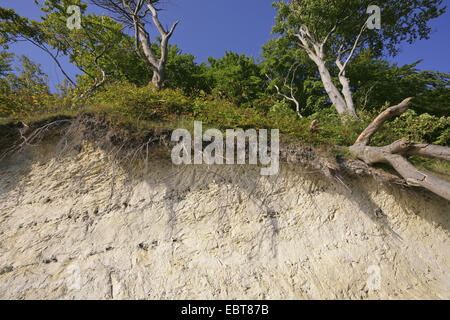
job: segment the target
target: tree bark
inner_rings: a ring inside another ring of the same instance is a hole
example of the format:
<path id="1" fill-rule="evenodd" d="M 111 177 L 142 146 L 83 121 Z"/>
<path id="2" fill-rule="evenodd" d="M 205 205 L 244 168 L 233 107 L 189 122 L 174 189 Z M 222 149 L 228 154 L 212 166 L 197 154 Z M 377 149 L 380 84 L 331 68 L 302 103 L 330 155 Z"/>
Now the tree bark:
<path id="1" fill-rule="evenodd" d="M 443 160 L 450 161 L 450 148 L 436 145 L 424 144 L 417 144 L 417 143 L 411 145 L 411 149 L 407 151 L 407 155 L 413 155 L 425 157 L 430 158 L 437 158 Z"/>
<path id="2" fill-rule="evenodd" d="M 164 67 L 160 67 L 156 69 L 155 68 L 152 79 L 152 83 L 157 89 L 161 89 L 163 85 L 165 80 L 165 76 Z"/>
<path id="3" fill-rule="evenodd" d="M 158 30 L 161 36 L 160 48 L 161 52 L 161 57 L 156 61 L 158 62 L 154 65 L 153 72 L 154 72 L 152 80 L 153 85 L 159 90 L 163 85 L 165 80 L 165 66 L 167 61 L 168 55 L 168 42 L 172 35 L 179 22 L 178 20 L 173 24 L 170 30 L 166 31 L 162 25 L 158 17 L 157 10 L 153 5 L 151 1 L 147 1 L 147 7 L 150 11 L 152 15 L 152 19 L 154 24 Z"/>
<path id="4" fill-rule="evenodd" d="M 295 36 L 299 39 L 298 45 L 305 50 L 311 60 L 317 65 L 320 76 L 326 92 L 337 111 L 341 116 L 348 114 L 357 119 L 357 115 L 354 106 L 349 81 L 345 76 L 345 70 L 347 63 L 343 65 L 340 61 L 340 55 L 336 61 L 340 70 L 339 77 L 340 82 L 343 88 L 341 92 L 334 83 L 331 75 L 326 65 L 326 61 L 324 51 L 324 47 L 328 39 L 328 35 L 321 43 L 316 40 L 316 37 L 311 34 L 306 26 L 302 26 L 299 31 Z M 330 33 L 334 32 L 335 28 L 333 28 Z"/>
<path id="5" fill-rule="evenodd" d="M 351 88 L 350 87 L 350 83 L 349 79 L 345 76 L 345 71 L 344 73 L 339 75 L 339 80 L 343 88 L 342 91 L 346 104 L 346 111 L 355 118 L 357 118 L 357 116 L 352 96 Z"/>
<path id="6" fill-rule="evenodd" d="M 372 137 L 383 124 L 392 117 L 400 115 L 408 109 L 412 98 L 408 98 L 398 105 L 389 108 L 380 114 L 362 133 L 356 141 L 354 145 L 349 148 L 351 153 L 369 165 L 376 163 L 386 163 L 391 165 L 405 180 L 408 185 L 423 187 L 440 196 L 450 201 L 450 182 L 436 177 L 428 173 L 415 168 L 405 157 L 412 155 L 422 156 L 450 161 L 450 148 L 442 146 L 438 146 L 413 142 L 406 139 L 402 139 L 383 147 L 374 147 L 368 146 Z"/>
<path id="7" fill-rule="evenodd" d="M 179 22 L 178 20 L 173 24 L 170 30 L 166 31 L 162 25 L 158 17 L 158 11 L 154 6 L 152 1 L 146 0 L 139 0 L 139 1 L 134 10 L 133 10 L 125 0 L 122 0 L 123 5 L 130 19 L 133 23 L 135 40 L 135 50 L 139 57 L 147 63 L 152 70 L 153 74 L 151 82 L 157 89 L 161 89 L 165 80 L 165 67 L 168 56 L 168 43 Z M 145 29 L 145 24 L 143 20 L 145 16 L 140 16 L 139 12 L 144 5 L 144 1 L 147 8 L 147 12 L 151 13 L 153 22 L 161 36 L 160 49 L 160 57 L 158 60 L 151 47 L 152 45 L 149 34 Z"/>
<path id="8" fill-rule="evenodd" d="M 318 68 L 321 79 L 327 94 L 335 107 L 337 111 L 340 115 L 344 115 L 347 111 L 347 105 L 345 100 L 338 89 L 333 82 L 331 75 L 329 71 L 326 66 L 324 61 L 315 61 Z"/>

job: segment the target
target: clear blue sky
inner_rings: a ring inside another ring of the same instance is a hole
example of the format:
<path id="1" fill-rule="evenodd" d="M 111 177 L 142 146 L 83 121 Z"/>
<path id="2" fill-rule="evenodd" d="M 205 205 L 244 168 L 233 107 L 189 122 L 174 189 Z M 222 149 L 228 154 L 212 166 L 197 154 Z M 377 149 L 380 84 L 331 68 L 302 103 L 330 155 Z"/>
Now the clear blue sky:
<path id="1" fill-rule="evenodd" d="M 221 57 L 228 50 L 258 57 L 262 46 L 270 37 L 271 28 L 274 23 L 275 11 L 271 6 L 272 0 L 165 0 L 165 11 L 160 13 L 160 18 L 165 25 L 171 25 L 176 19 L 181 21 L 170 43 L 176 43 L 184 52 L 194 54 L 199 62 L 204 61 L 210 56 Z M 400 65 L 412 63 L 420 59 L 424 60 L 418 67 L 423 70 L 433 70 L 445 72 L 450 72 L 450 13 L 448 12 L 431 23 L 433 31 L 429 40 L 418 41 L 412 45 L 403 44 L 401 53 L 391 61 L 399 63 Z M 35 61 L 41 63 L 44 71 L 49 75 L 52 88 L 63 79 L 62 75 L 49 57 L 43 52 L 29 44 L 20 43 L 10 47 L 18 55 L 25 54 Z M 40 11 L 32 0 L 0 0 L 0 6 L 15 9 L 19 14 L 39 21 Z M 78 70 L 63 59 L 64 68 L 73 76 Z M 450 0 L 443 1 L 450 7 Z M 103 11 L 96 10 L 96 14 Z"/>

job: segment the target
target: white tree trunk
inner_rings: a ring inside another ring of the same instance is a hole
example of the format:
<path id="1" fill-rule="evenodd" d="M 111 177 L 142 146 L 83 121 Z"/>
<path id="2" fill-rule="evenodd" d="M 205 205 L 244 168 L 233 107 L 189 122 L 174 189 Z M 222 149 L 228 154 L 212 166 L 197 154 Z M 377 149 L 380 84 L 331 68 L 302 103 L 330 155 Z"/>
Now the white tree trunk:
<path id="1" fill-rule="evenodd" d="M 135 34 L 135 49 L 140 58 L 144 60 L 149 65 L 153 72 L 152 83 L 158 90 L 163 86 L 165 79 L 165 67 L 168 56 L 168 42 L 179 22 L 180 21 L 176 21 L 169 30 L 165 30 L 158 18 L 157 9 L 153 6 L 153 2 L 149 1 L 145 1 L 148 11 L 151 12 L 153 22 L 161 36 L 160 49 L 161 54 L 159 60 L 155 55 L 151 48 L 152 44 L 148 33 L 145 29 L 145 23 L 143 22 L 144 16 L 139 16 L 139 10 L 144 4 L 144 0 L 140 0 L 139 4 L 134 11 L 129 5 L 128 6 L 126 1 L 123 2 L 124 7 L 128 10 L 129 17 L 133 22 Z"/>
<path id="2" fill-rule="evenodd" d="M 161 59 L 157 59 L 153 53 L 151 49 L 151 44 L 149 40 L 148 35 L 145 31 L 139 28 L 139 40 L 146 59 L 148 64 L 151 68 L 153 72 L 152 83 L 157 89 L 161 88 L 165 80 L 164 73 L 164 68 L 167 57 L 167 52 L 168 48 L 167 40 L 164 47 L 162 42 L 161 46 L 161 50 L 163 54 Z"/>
<path id="3" fill-rule="evenodd" d="M 318 67 L 321 79 L 325 89 L 331 101 L 340 115 L 348 114 L 355 118 L 358 118 L 355 109 L 349 80 L 345 75 L 345 70 L 357 47 L 362 34 L 366 28 L 366 24 L 364 24 L 345 62 L 341 62 L 342 54 L 347 50 L 343 50 L 342 45 L 338 51 L 338 55 L 336 59 L 336 64 L 340 71 L 338 76 L 342 87 L 342 92 L 337 88 L 326 65 L 326 60 L 324 51 L 324 47 L 332 33 L 337 29 L 337 23 L 331 30 L 322 42 L 317 41 L 317 36 L 311 33 L 306 25 L 301 26 L 298 33 L 294 35 L 300 40 L 297 44 L 306 51 L 311 60 L 313 60 Z"/>
<path id="4" fill-rule="evenodd" d="M 341 93 L 338 89 L 333 82 L 331 75 L 329 71 L 326 66 L 324 61 L 319 59 L 315 59 L 319 61 L 314 61 L 318 67 L 320 76 L 325 89 L 330 99 L 335 107 L 337 111 L 340 115 L 344 115 L 345 113 L 349 113 L 353 116 L 356 115 L 353 108 L 353 112 L 349 112 L 347 104 Z"/>
<path id="5" fill-rule="evenodd" d="M 152 83 L 157 89 L 161 89 L 165 80 L 165 68 L 163 67 L 159 67 L 153 71 Z"/>
<path id="6" fill-rule="evenodd" d="M 342 92 L 343 93 L 347 109 L 347 112 L 356 118 L 357 117 L 352 96 L 351 88 L 350 87 L 350 83 L 349 79 L 345 76 L 345 71 L 343 74 L 339 75 L 339 80 L 342 86 L 343 87 Z"/>

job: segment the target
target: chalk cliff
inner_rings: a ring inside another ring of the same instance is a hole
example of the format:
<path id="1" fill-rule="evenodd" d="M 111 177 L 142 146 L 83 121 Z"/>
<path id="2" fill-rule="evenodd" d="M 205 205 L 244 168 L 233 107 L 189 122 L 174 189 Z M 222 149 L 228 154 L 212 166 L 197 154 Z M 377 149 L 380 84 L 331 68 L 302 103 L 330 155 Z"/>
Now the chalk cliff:
<path id="1" fill-rule="evenodd" d="M 94 137 L 82 137 L 74 147 L 62 144 L 59 136 L 53 139 L 47 137 L 38 145 L 4 159 L 0 166 L 0 298 L 39 299 L 49 298 L 64 299 L 316 299 L 347 298 L 351 299 L 450 298 L 450 203 L 422 190 L 407 188 L 376 179 L 369 175 L 344 175 L 338 180 L 327 177 L 322 171 L 282 162 L 279 175 L 263 177 L 256 165 L 210 166 L 203 165 L 173 166 L 168 153 L 158 146 L 151 146 L 119 159 L 119 149 L 100 148 Z M 142 154 L 149 155 L 143 161 Z"/>

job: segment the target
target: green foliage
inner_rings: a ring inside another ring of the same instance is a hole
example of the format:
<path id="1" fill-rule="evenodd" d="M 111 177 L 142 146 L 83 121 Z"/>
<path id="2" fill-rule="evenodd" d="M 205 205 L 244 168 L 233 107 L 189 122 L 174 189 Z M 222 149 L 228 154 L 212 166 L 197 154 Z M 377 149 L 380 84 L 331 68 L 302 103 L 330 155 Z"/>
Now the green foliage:
<path id="1" fill-rule="evenodd" d="M 80 88 L 74 87 L 65 81 L 58 87 L 59 91 L 51 94 L 48 83 L 48 76 L 41 70 L 41 66 L 35 63 L 25 56 L 20 56 L 21 67 L 16 68 L 17 73 L 10 73 L 5 77 L 0 79 L 0 117 L 7 117 L 20 118 L 53 113 L 78 110 L 84 101 L 79 98 L 81 92 Z"/>
<path id="2" fill-rule="evenodd" d="M 328 99 L 321 99 L 324 90 L 319 86 L 317 71 L 310 70 L 308 62 L 314 62 L 321 71 L 322 81 L 333 81 L 329 86 L 339 90 L 341 81 L 337 80 L 338 74 L 348 76 L 345 69 L 352 64 L 354 59 L 369 48 L 373 58 L 380 58 L 385 54 L 394 55 L 398 53 L 400 43 L 404 41 L 412 43 L 417 39 L 428 39 L 431 29 L 429 25 L 431 20 L 443 14 L 447 10 L 440 0 L 416 0 L 412 1 L 394 0 L 382 0 L 375 4 L 381 8 L 382 18 L 382 30 L 367 30 L 366 23 L 369 16 L 367 12 L 368 7 L 373 4 L 371 0 L 280 0 L 273 3 L 277 11 L 276 21 L 271 33 L 279 37 L 270 41 L 264 48 L 267 68 L 274 74 L 272 84 L 278 86 L 284 95 L 289 91 L 289 96 L 294 95 L 301 106 L 303 114 L 309 114 L 330 104 Z M 442 87 L 444 80 L 441 75 L 433 74 L 428 81 L 433 81 L 443 91 Z M 331 97 L 339 110 L 346 109 L 342 97 Z M 296 78 L 290 78 L 290 72 L 294 66 L 300 70 Z M 422 89 L 428 84 L 415 81 Z M 297 85 L 286 86 L 286 80 Z M 428 102 L 434 103 L 432 96 L 428 96 Z M 333 78 L 329 79 L 328 70 Z M 365 90 L 368 93 L 371 86 Z M 350 76 L 350 82 L 354 81 Z M 352 106 L 350 112 L 354 112 Z"/>
<path id="3" fill-rule="evenodd" d="M 263 78 L 260 67 L 254 60 L 253 57 L 248 57 L 243 54 L 239 55 L 230 51 L 225 53 L 224 57 L 217 59 L 210 57 L 208 60 L 210 67 L 207 72 L 212 84 L 212 93 L 217 97 L 227 99 L 233 103 L 245 107 L 252 106 L 255 100 L 263 96 L 266 86 L 266 82 Z"/>
<path id="4" fill-rule="evenodd" d="M 45 35 L 40 33 L 39 26 L 38 22 L 34 21 L 29 21 L 29 19 L 20 16 L 12 9 L 7 9 L 0 6 L 0 43 L 5 46 L 9 43 L 14 42 L 24 37 L 28 37 L 35 40 L 37 42 L 42 42 Z"/>
<path id="5" fill-rule="evenodd" d="M 224 130 L 230 128 L 279 129 L 283 139 L 294 139 L 294 141 L 319 146 L 351 146 L 362 131 L 383 109 L 361 111 L 360 121 L 350 118 L 343 121 L 332 106 L 321 109 L 307 117 L 299 119 L 287 101 L 279 101 L 266 110 L 259 108 L 238 106 L 227 99 L 222 99 L 210 94 L 201 93 L 194 98 L 187 95 L 180 89 L 168 89 L 158 90 L 151 85 L 140 87 L 127 81 L 119 84 L 110 84 L 98 92 L 87 101 L 88 110 L 103 113 L 127 123 L 137 123 L 149 121 L 154 125 L 155 121 L 170 128 L 174 122 L 184 119 L 185 123 L 191 123 L 195 120 L 201 120 L 207 126 Z M 433 116 L 426 114 L 417 114 L 412 110 L 386 124 L 372 139 L 372 145 L 385 145 L 401 138 L 408 137 L 415 141 L 445 145 L 449 144 L 450 118 Z M 76 110 L 71 103 L 74 89 L 67 85 L 58 97 L 40 96 L 41 101 L 47 101 L 48 105 L 35 107 L 24 97 L 34 97 L 43 90 L 20 92 L 21 98 L 20 102 L 27 106 L 16 109 L 14 116 L 19 117 L 30 116 L 57 111 L 61 113 Z M 40 72 L 33 67 L 22 74 L 22 78 L 36 79 L 32 81 L 38 87 L 43 85 L 42 80 L 34 77 Z M 317 120 L 317 130 L 309 130 L 312 120 Z M 59 106 L 58 110 L 49 107 L 56 104 Z M 30 81 L 19 80 L 15 83 L 27 83 Z M 27 85 L 21 85 L 20 88 L 34 88 Z M 383 108 L 389 107 L 387 103 Z"/>
<path id="6" fill-rule="evenodd" d="M 316 112 L 308 117 L 309 121 L 314 120 L 318 121 L 319 130 L 312 135 L 312 139 L 315 144 L 325 145 L 329 144 L 331 145 L 348 146 L 352 145 L 365 127 L 366 123 L 363 121 L 358 121 L 349 117 L 343 120 L 338 114 L 332 106 L 324 108 Z"/>
<path id="7" fill-rule="evenodd" d="M 397 137 L 407 137 L 413 141 L 421 141 L 443 145 L 450 145 L 450 117 L 439 117 L 430 115 L 426 113 L 418 115 L 414 110 L 409 110 L 391 122 L 392 133 Z"/>
<path id="8" fill-rule="evenodd" d="M 450 111 L 450 74 L 431 71 L 421 71 L 416 68 L 420 61 L 410 65 L 399 66 L 382 59 L 376 58 L 371 49 L 366 49 L 349 66 L 347 72 L 353 91 L 353 97 L 358 110 L 377 110 L 387 102 L 398 102 L 407 97 L 415 97 L 412 104 L 412 109 L 419 113 L 428 113 L 433 115 L 442 116 L 448 115 Z M 289 46 L 285 38 L 276 38 L 270 40 L 263 48 L 264 59 L 262 63 L 263 73 L 268 74 L 272 80 L 269 88 L 271 93 L 276 96 L 274 85 L 278 85 L 283 94 L 290 95 L 290 89 L 283 86 L 290 71 L 295 70 L 295 78 L 288 77 L 288 85 L 292 81 L 295 98 L 300 102 L 302 115 L 308 116 L 330 106 L 330 102 L 317 73 L 316 68 L 303 52 L 294 46 Z"/>
<path id="9" fill-rule="evenodd" d="M 76 4 L 80 1 L 46 1 L 42 9 L 45 13 L 39 26 L 42 32 L 48 36 L 46 43 L 59 52 L 69 57 L 71 63 L 78 67 L 82 74 L 78 81 L 78 85 L 86 89 L 94 83 L 100 82 L 103 77 L 102 72 L 105 72 L 109 80 L 125 80 L 137 83 L 144 84 L 141 79 L 149 71 L 144 63 L 134 54 L 132 38 L 123 32 L 123 26 L 108 16 L 92 14 L 84 14 L 81 20 L 81 28 L 71 30 L 66 27 L 67 15 L 64 9 L 71 4 Z"/>
<path id="10" fill-rule="evenodd" d="M 360 30 L 369 17 L 366 11 L 369 6 L 374 4 L 372 0 L 299 0 L 287 1 L 281 0 L 273 3 L 278 13 L 273 30 L 273 34 L 279 34 L 295 41 L 294 35 L 302 25 L 306 25 L 319 42 L 325 38 L 335 26 L 335 32 L 331 34 L 325 51 L 330 58 L 335 57 L 340 44 L 345 48 L 352 47 L 355 41 L 359 36 Z M 446 11 L 446 7 L 442 5 L 442 0 L 414 0 L 410 1 L 398 0 L 380 0 L 375 3 L 381 8 L 383 28 L 378 31 L 363 32 L 360 38 L 361 48 L 370 47 L 378 58 L 385 50 L 394 56 L 398 51 L 398 44 L 403 41 L 411 43 L 418 39 L 428 39 L 431 31 L 429 24 L 430 20 L 438 17 Z"/>
<path id="11" fill-rule="evenodd" d="M 15 117 L 27 115 L 36 112 L 41 112 L 51 104 L 52 97 L 49 90 L 47 75 L 42 72 L 40 65 L 33 62 L 23 55 L 19 60 L 22 64 L 21 68 L 17 68 L 19 75 L 12 73 L 7 75 L 0 83 L 0 116 L 10 116 Z"/>
<path id="12" fill-rule="evenodd" d="M 80 86 L 74 86 L 65 79 L 64 79 L 62 84 L 57 85 L 57 91 L 52 94 L 53 102 L 55 109 L 59 109 L 63 111 L 70 111 L 70 112 L 78 110 L 84 106 L 87 98 L 82 98 L 81 96 L 84 92 L 84 88 Z"/>
<path id="13" fill-rule="evenodd" d="M 436 115 L 442 116 L 450 114 L 450 74 L 428 71 L 419 71 L 416 67 L 420 61 L 410 65 L 405 65 L 400 67 L 395 64 L 391 64 L 384 60 L 374 58 L 371 50 L 366 50 L 358 57 L 353 62 L 349 67 L 348 74 L 354 89 L 354 98 L 359 109 L 376 109 L 388 102 L 397 102 L 402 100 L 407 97 L 415 97 L 412 104 L 412 109 L 421 113 L 425 112 Z"/>
<path id="14" fill-rule="evenodd" d="M 59 11 L 57 12 L 65 13 L 67 8 L 71 5 L 75 5 L 80 7 L 82 13 L 84 13 L 87 7 L 87 3 L 84 3 L 80 0 L 44 0 L 41 5 L 41 10 L 44 12 Z M 35 5 L 40 5 L 38 0 L 34 0 Z"/>
<path id="15" fill-rule="evenodd" d="M 450 117 L 439 117 L 426 114 L 417 114 L 414 110 L 409 110 L 402 115 L 386 123 L 374 136 L 371 141 L 371 145 L 378 146 L 384 146 L 402 138 L 408 138 L 412 141 L 434 144 L 446 145 L 450 145 Z M 332 107 L 321 110 L 307 118 L 318 120 L 320 129 L 315 138 L 315 143 L 348 146 L 352 145 L 356 140 L 360 134 L 389 104 L 386 104 L 383 108 L 361 111 L 359 120 L 348 118 L 342 121 Z"/>
<path id="16" fill-rule="evenodd" d="M 13 54 L 10 53 L 5 51 L 1 51 L 3 52 L 0 52 L 0 78 L 3 77 L 5 77 L 11 70 L 12 72 L 11 65 Z"/>
<path id="17" fill-rule="evenodd" d="M 183 91 L 179 89 L 168 89 L 158 90 L 150 84 L 143 87 L 139 87 L 134 84 L 125 82 L 115 85 L 107 85 L 104 91 L 100 91 L 89 101 L 89 105 L 101 107 L 104 111 L 107 107 L 110 113 L 125 117 L 143 120 L 156 120 L 167 121 L 172 120 L 178 116 L 191 112 L 193 104 L 191 99 L 183 94 Z"/>
<path id="18" fill-rule="evenodd" d="M 188 95 L 194 95 L 198 94 L 202 91 L 209 91 L 208 80 L 209 80 L 206 74 L 207 67 L 205 63 L 197 64 L 195 61 L 196 57 L 190 54 L 186 54 L 176 45 L 172 45 L 168 44 L 168 54 L 165 71 L 167 78 L 165 85 L 168 88 L 178 88 Z M 160 51 L 159 44 L 154 43 L 152 49 L 158 58 L 160 57 Z M 146 78 L 146 84 L 150 82 L 152 75 L 150 71 Z"/>
<path id="19" fill-rule="evenodd" d="M 225 99 L 221 99 L 211 96 L 205 96 L 207 97 L 197 98 L 194 103 L 193 114 L 194 119 L 203 121 L 209 125 L 216 126 L 221 129 L 242 127 L 246 128 L 247 126 L 244 122 L 258 117 L 259 112 L 255 109 L 251 108 L 242 108 Z"/>
<path id="20" fill-rule="evenodd" d="M 304 51 L 300 50 L 297 46 L 293 46 L 289 39 L 282 37 L 271 39 L 263 48 L 262 73 L 271 80 L 267 89 L 273 97 L 279 100 L 283 98 L 278 93 L 275 86 L 277 86 L 282 94 L 289 96 L 293 93 L 294 97 L 299 103 L 301 107 L 300 112 L 303 116 L 311 114 L 325 107 L 329 106 L 329 102 L 322 84 L 316 70 L 316 66 L 312 62 L 306 55 Z M 291 108 L 295 108 L 294 103 L 288 102 L 291 106 Z"/>

